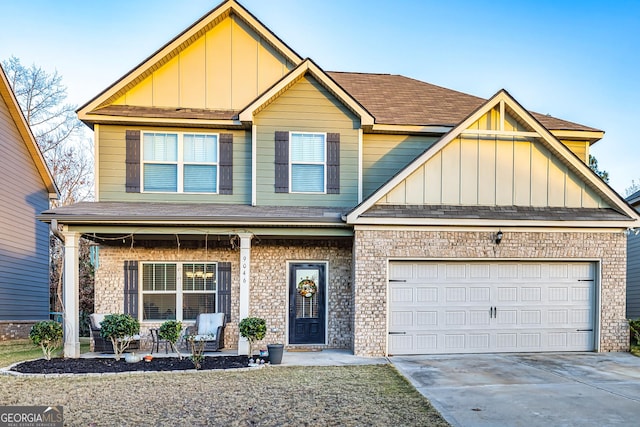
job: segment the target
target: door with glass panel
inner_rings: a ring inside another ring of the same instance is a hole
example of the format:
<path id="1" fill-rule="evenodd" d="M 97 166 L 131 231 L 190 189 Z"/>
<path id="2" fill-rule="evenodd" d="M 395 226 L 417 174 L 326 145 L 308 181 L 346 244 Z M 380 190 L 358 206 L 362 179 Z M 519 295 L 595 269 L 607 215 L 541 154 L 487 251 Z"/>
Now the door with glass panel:
<path id="1" fill-rule="evenodd" d="M 325 307 L 326 301 L 325 294 L 326 282 L 325 264 L 319 263 L 291 263 L 289 269 L 289 283 L 290 293 L 289 316 L 289 344 L 325 344 Z"/>

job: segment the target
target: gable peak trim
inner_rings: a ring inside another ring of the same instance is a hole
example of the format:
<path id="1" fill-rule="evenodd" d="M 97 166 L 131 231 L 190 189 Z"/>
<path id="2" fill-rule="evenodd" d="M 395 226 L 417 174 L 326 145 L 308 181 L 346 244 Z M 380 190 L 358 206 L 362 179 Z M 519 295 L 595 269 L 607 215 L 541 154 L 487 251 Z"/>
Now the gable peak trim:
<path id="1" fill-rule="evenodd" d="M 355 114 L 360 117 L 361 126 L 373 126 L 374 122 L 374 117 L 356 100 L 312 60 L 306 57 L 299 65 L 259 96 L 250 104 L 240 111 L 238 119 L 242 122 L 252 122 L 255 115 L 265 108 L 283 93 L 308 74 L 310 75 Z"/>

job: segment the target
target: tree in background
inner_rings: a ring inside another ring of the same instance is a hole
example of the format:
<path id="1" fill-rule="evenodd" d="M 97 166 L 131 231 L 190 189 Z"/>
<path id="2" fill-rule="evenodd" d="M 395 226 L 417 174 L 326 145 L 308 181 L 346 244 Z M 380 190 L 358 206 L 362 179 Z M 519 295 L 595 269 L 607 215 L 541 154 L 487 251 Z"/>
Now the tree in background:
<path id="1" fill-rule="evenodd" d="M 596 173 L 605 183 L 609 183 L 609 174 L 607 171 L 601 170 L 598 169 L 598 163 L 597 159 L 593 156 L 589 154 L 589 165 L 590 169 Z"/>
<path id="2" fill-rule="evenodd" d="M 60 191 L 60 199 L 53 203 L 54 207 L 68 205 L 93 198 L 93 168 L 91 141 L 84 135 L 84 127 L 75 114 L 75 106 L 66 103 L 66 87 L 57 71 L 52 74 L 34 64 L 26 68 L 17 57 L 12 57 L 1 63 L 18 102 Z M 80 250 L 80 308 L 81 316 L 86 316 L 93 311 L 93 266 L 90 261 L 89 252 L 89 241 L 81 239 Z M 50 279 L 51 311 L 63 312 L 61 277 L 63 261 L 63 247 L 57 238 L 50 236 Z"/>

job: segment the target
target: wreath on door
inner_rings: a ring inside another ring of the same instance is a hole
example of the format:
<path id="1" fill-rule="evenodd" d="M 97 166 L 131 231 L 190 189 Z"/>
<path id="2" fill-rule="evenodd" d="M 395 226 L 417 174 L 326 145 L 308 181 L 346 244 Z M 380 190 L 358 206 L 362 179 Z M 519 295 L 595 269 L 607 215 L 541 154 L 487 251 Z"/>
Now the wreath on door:
<path id="1" fill-rule="evenodd" d="M 306 298 L 310 298 L 317 293 L 317 286 L 313 280 L 308 278 L 305 278 L 300 281 L 297 286 L 297 290 L 300 295 Z"/>

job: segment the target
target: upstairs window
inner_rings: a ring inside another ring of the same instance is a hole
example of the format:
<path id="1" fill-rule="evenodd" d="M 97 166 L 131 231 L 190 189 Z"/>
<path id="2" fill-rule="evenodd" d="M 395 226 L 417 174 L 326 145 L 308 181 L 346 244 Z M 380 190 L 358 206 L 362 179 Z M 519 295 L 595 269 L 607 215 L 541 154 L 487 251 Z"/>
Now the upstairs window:
<path id="1" fill-rule="evenodd" d="M 218 163 L 219 151 L 217 134 L 155 133 L 143 133 L 143 190 L 147 192 L 218 193 Z"/>
<path id="2" fill-rule="evenodd" d="M 326 193 L 326 134 L 322 133 L 311 133 L 291 132 L 290 137 L 290 187 L 292 193 Z"/>

